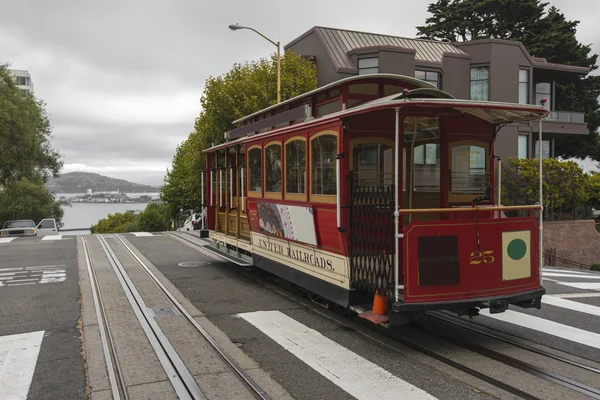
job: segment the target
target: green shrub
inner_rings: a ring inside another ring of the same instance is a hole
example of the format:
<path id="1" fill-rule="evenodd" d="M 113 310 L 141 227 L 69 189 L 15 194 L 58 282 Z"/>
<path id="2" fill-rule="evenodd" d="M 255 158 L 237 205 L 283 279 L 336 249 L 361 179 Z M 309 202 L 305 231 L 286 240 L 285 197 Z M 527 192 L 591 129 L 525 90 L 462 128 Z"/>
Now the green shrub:
<path id="1" fill-rule="evenodd" d="M 600 271 L 600 263 L 595 263 L 590 266 L 590 270 L 595 271 Z"/>
<path id="2" fill-rule="evenodd" d="M 140 216 L 128 212 L 123 213 L 109 214 L 106 218 L 99 220 L 97 224 L 90 227 L 91 233 L 121 233 L 138 231 L 138 217 Z"/>

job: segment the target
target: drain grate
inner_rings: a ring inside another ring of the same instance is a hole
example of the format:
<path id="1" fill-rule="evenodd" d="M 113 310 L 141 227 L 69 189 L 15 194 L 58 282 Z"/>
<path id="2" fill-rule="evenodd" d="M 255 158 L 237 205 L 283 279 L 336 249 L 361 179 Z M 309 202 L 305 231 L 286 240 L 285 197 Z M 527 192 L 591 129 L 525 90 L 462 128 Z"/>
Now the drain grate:
<path id="1" fill-rule="evenodd" d="M 176 309 L 172 307 L 158 308 L 150 308 L 150 307 L 147 309 L 151 312 L 154 317 L 158 316 L 171 315 L 177 315 L 179 314 L 177 310 Z"/>
<path id="2" fill-rule="evenodd" d="M 178 264 L 178 266 L 183 267 L 200 267 L 205 266 L 210 264 L 210 262 L 208 261 L 185 261 L 187 262 L 182 262 Z"/>

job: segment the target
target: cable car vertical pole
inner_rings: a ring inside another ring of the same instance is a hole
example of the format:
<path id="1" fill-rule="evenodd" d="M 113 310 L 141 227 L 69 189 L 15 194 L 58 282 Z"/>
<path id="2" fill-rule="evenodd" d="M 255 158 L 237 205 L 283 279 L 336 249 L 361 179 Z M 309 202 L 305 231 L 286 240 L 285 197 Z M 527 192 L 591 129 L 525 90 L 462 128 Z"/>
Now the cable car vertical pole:
<path id="1" fill-rule="evenodd" d="M 543 173 L 542 140 L 542 119 L 540 116 L 539 125 L 539 135 L 538 144 L 539 152 L 538 156 L 539 160 L 539 202 L 540 206 L 539 215 L 539 270 L 540 286 L 542 283 L 543 254 L 543 213 L 544 209 L 543 202 Z M 542 107 L 545 103 L 547 99 L 541 99 Z"/>
<path id="2" fill-rule="evenodd" d="M 244 212 L 245 212 L 245 196 L 244 177 L 244 167 L 241 167 L 241 189 L 240 187 L 241 193 L 241 203 L 242 201 L 241 207 L 241 211 Z"/>
<path id="3" fill-rule="evenodd" d="M 498 160 L 498 198 L 497 202 L 498 206 L 501 206 L 501 202 L 502 180 L 502 161 L 500 157 Z"/>
<path id="4" fill-rule="evenodd" d="M 394 262 L 395 290 L 395 302 L 399 302 L 399 286 L 400 288 L 399 279 L 399 242 L 400 238 L 399 229 L 399 198 L 398 194 L 399 188 L 399 178 L 400 174 L 399 167 L 399 157 L 400 153 L 399 149 L 400 145 L 399 122 L 399 108 L 395 108 L 395 170 L 394 168 L 395 175 L 395 184 L 394 193 L 395 203 L 394 218 L 395 232 L 394 239 L 395 243 Z"/>
<path id="5" fill-rule="evenodd" d="M 204 197 L 204 190 L 205 192 L 204 183 L 204 175 L 205 171 L 201 169 L 201 208 L 202 206 L 201 215 L 201 222 L 202 220 L 201 227 L 201 228 L 203 232 L 205 228 L 204 221 L 204 214 L 205 210 Z"/>

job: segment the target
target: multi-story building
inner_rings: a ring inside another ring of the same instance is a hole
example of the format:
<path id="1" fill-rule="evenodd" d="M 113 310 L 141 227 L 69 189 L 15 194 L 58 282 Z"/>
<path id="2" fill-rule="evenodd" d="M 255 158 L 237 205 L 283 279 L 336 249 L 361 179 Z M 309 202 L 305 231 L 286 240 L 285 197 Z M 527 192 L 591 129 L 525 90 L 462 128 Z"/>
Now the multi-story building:
<path id="1" fill-rule="evenodd" d="M 542 98 L 548 99 L 545 105 L 552 113 L 542 122 L 543 137 L 541 154 L 545 157 L 554 157 L 554 139 L 561 136 L 590 134 L 583 113 L 556 109 L 555 81 L 568 77 L 587 74 L 590 68 L 549 63 L 545 59 L 532 56 L 520 42 L 492 39 L 453 43 L 416 39 L 322 27 L 314 27 L 286 45 L 285 49 L 309 57 L 316 62 L 318 85 L 321 86 L 349 76 L 373 73 L 391 73 L 417 77 L 430 83 L 460 99 L 485 100 L 539 105 Z M 508 157 L 534 157 L 538 152 L 539 123 L 524 123 L 504 127 L 496 142 L 496 154 L 504 159 Z"/>
<path id="2" fill-rule="evenodd" d="M 33 91 L 33 83 L 31 79 L 31 76 L 29 72 L 25 70 L 18 70 L 10 69 L 10 73 L 13 75 L 16 80 L 18 88 L 22 91 L 28 93 Z"/>

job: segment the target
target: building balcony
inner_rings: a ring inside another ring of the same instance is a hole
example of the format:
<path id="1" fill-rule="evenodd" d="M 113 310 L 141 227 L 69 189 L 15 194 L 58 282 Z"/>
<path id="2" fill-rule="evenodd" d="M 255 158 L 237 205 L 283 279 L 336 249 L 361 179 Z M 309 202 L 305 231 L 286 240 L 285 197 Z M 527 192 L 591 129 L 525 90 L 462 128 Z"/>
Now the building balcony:
<path id="1" fill-rule="evenodd" d="M 556 111 L 551 111 L 549 115 L 544 119 L 547 121 L 563 122 L 572 123 L 585 124 L 584 113 L 580 112 Z"/>
<path id="2" fill-rule="evenodd" d="M 551 111 L 549 115 L 543 120 L 542 127 L 544 134 L 571 135 L 588 135 L 589 131 L 582 112 L 558 111 Z M 531 123 L 534 132 L 539 132 L 539 123 Z"/>

